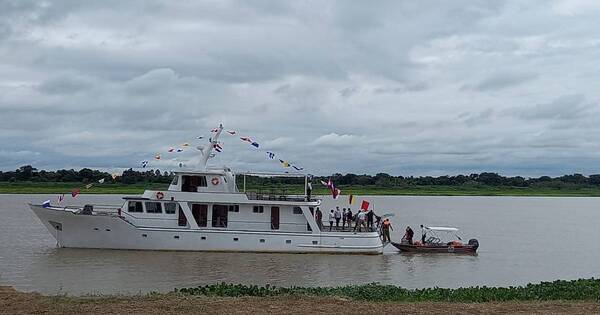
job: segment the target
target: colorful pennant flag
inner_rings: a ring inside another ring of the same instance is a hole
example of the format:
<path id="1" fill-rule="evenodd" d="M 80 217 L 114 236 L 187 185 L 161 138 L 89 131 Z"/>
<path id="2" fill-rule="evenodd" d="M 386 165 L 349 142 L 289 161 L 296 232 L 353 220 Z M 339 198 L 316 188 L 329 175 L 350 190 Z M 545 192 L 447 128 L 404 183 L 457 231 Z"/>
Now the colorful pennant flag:
<path id="1" fill-rule="evenodd" d="M 219 131 L 219 129 L 217 128 L 215 128 L 210 131 L 214 133 L 215 133 Z"/>
<path id="2" fill-rule="evenodd" d="M 199 140 L 204 138 L 204 136 L 197 136 L 196 139 L 200 139 Z"/>
<path id="3" fill-rule="evenodd" d="M 80 193 L 80 189 L 78 188 L 76 188 L 72 190 L 71 193 L 71 194 L 73 198 L 78 197 L 76 196 Z"/>
<path id="4" fill-rule="evenodd" d="M 236 133 L 236 131 L 235 131 L 230 130 L 226 132 L 229 133 L 231 135 L 235 135 Z"/>
<path id="5" fill-rule="evenodd" d="M 171 153 L 175 151 L 175 148 L 169 148 L 168 151 L 169 152 Z"/>
<path id="6" fill-rule="evenodd" d="M 188 143 L 184 143 L 183 142 L 182 147 L 188 147 L 191 145 Z"/>
<path id="7" fill-rule="evenodd" d="M 220 144 L 217 143 L 213 145 L 213 148 L 216 150 L 214 151 L 221 152 L 222 152 L 222 148 Z"/>
<path id="8" fill-rule="evenodd" d="M 161 159 L 161 155 L 160 154 L 156 154 L 154 158 L 157 160 L 160 160 Z"/>
<path id="9" fill-rule="evenodd" d="M 145 160 L 146 161 L 142 161 L 141 164 L 142 168 L 146 168 L 146 166 L 147 166 L 149 162 Z"/>
<path id="10" fill-rule="evenodd" d="M 283 168 L 284 167 L 290 167 L 290 166 L 289 162 L 285 161 L 280 159 L 281 160 L 279 160 Z"/>
<path id="11" fill-rule="evenodd" d="M 267 155 L 270 159 L 274 159 L 275 155 L 273 152 L 267 151 L 267 153 L 266 151 Z"/>
<path id="12" fill-rule="evenodd" d="M 99 180 L 98 179 L 98 183 L 103 184 L 105 181 L 105 179 L 103 178 Z"/>
<path id="13" fill-rule="evenodd" d="M 370 203 L 368 201 L 364 200 L 363 200 L 361 204 L 361 210 L 365 211 L 369 211 L 368 210 Z"/>
<path id="14" fill-rule="evenodd" d="M 252 139 L 248 137 L 240 137 L 241 140 L 249 143 L 253 143 Z"/>
<path id="15" fill-rule="evenodd" d="M 177 149 L 177 151 L 175 152 L 179 153 L 185 151 L 182 149 Z"/>
<path id="16" fill-rule="evenodd" d="M 350 205 L 354 204 L 355 200 L 355 199 L 354 195 L 349 195 L 349 201 L 348 201 Z"/>
<path id="17" fill-rule="evenodd" d="M 295 170 L 300 171 L 304 169 L 302 167 L 298 167 L 294 165 L 292 165 L 292 166 Z"/>

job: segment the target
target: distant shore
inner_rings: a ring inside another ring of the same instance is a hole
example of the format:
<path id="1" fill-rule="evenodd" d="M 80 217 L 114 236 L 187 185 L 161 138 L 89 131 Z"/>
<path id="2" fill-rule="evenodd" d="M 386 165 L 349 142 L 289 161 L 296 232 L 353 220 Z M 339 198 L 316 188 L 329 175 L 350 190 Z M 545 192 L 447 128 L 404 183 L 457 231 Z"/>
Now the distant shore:
<path id="1" fill-rule="evenodd" d="M 575 197 L 600 197 L 600 186 L 559 188 L 543 187 L 521 187 L 499 186 L 443 186 L 439 185 L 423 186 L 391 187 L 381 187 L 373 185 L 371 186 L 340 186 L 343 195 L 400 195 L 423 196 L 530 196 Z M 87 183 L 73 182 L 0 182 L 0 194 L 51 194 L 70 193 L 73 189 L 79 188 L 81 194 L 128 194 L 135 195 L 143 193 L 144 189 L 161 190 L 166 190 L 169 185 L 156 183 L 144 184 L 123 184 L 119 183 L 99 184 L 93 183 L 91 187 L 86 190 Z M 297 186 L 287 187 L 286 192 L 290 194 L 303 194 L 303 189 Z M 312 195 L 328 195 L 328 191 L 322 187 L 316 187 Z M 268 191 L 270 187 L 249 187 L 248 190 L 260 189 Z"/>
<path id="2" fill-rule="evenodd" d="M 523 287 L 495 288 L 480 287 L 455 289 L 444 289 L 436 288 L 416 290 L 408 290 L 393 286 L 375 284 L 332 288 L 278 288 L 222 284 L 179 290 L 168 293 L 156 293 L 133 295 L 86 295 L 82 296 L 52 295 L 19 292 L 10 287 L 0 287 L 0 314 L 30 314 L 34 313 L 55 314 L 179 314 L 183 313 L 230 314 L 264 313 L 315 314 L 347 313 L 358 314 L 391 314 L 400 313 L 421 314 L 444 313 L 504 314 L 511 313 L 564 314 L 587 314 L 600 313 L 600 304 L 598 300 L 600 289 L 598 280 L 589 279 L 559 281 L 528 285 Z"/>

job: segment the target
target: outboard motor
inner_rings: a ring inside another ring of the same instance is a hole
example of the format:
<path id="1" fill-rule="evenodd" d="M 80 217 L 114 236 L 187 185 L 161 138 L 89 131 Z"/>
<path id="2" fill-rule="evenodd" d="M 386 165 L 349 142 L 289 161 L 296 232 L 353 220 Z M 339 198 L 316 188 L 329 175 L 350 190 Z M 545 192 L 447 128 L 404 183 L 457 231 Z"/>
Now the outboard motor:
<path id="1" fill-rule="evenodd" d="M 476 251 L 477 248 L 478 250 L 479 244 L 477 239 L 471 239 L 468 241 L 468 245 L 473 246 L 473 247 Z"/>
<path id="2" fill-rule="evenodd" d="M 85 204 L 80 214 L 85 215 L 92 215 L 93 209 L 93 205 L 91 205 L 87 204 L 86 206 Z"/>

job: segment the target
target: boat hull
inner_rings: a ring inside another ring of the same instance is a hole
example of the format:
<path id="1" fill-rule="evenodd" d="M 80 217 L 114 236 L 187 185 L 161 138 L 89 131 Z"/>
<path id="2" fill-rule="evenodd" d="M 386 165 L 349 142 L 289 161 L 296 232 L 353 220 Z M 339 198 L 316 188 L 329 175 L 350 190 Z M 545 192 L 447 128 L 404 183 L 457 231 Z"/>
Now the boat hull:
<path id="1" fill-rule="evenodd" d="M 211 229 L 168 228 L 140 227 L 133 225 L 118 215 L 88 215 L 78 214 L 59 208 L 47 208 L 37 205 L 29 206 L 57 241 L 59 247 L 78 248 L 152 250 L 193 251 L 266 252 L 303 253 L 343 253 L 366 254 L 381 254 L 383 250 L 383 245 L 377 232 L 363 233 L 345 233 L 325 232 L 321 233 L 301 232 L 266 231 Z"/>
<path id="2" fill-rule="evenodd" d="M 392 245 L 402 252 L 432 253 L 450 253 L 454 254 L 467 253 L 476 253 L 478 246 L 470 245 L 467 244 L 459 246 L 451 245 L 419 245 L 404 243 L 396 243 L 392 242 Z"/>

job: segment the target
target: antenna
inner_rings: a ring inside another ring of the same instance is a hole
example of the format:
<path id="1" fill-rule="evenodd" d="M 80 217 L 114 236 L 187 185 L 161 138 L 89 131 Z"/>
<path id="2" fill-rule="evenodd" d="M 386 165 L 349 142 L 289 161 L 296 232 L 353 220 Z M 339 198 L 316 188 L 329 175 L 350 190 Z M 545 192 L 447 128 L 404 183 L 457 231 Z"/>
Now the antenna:
<path id="1" fill-rule="evenodd" d="M 215 129 L 217 130 L 215 134 L 211 139 L 210 145 L 202 150 L 200 150 L 201 154 L 201 159 L 199 163 L 199 168 L 203 170 L 206 169 L 208 159 L 210 158 L 215 145 L 218 143 L 218 140 L 223 129 L 223 127 L 221 123 L 218 128 Z"/>

